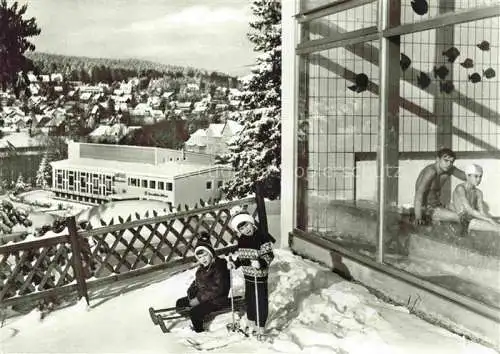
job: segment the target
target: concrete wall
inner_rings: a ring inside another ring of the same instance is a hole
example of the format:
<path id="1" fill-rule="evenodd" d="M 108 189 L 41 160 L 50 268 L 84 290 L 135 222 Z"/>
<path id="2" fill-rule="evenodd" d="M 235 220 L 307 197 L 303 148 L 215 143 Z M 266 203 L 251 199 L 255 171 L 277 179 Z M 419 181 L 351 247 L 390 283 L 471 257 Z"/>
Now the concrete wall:
<path id="1" fill-rule="evenodd" d="M 185 177 L 175 178 L 174 181 L 174 206 L 177 206 L 180 202 L 182 205 L 186 204 L 192 206 L 197 202 L 199 205 L 200 198 L 206 201 L 210 198 L 221 198 L 221 192 L 217 185 L 217 181 L 226 181 L 233 177 L 233 171 L 223 171 L 225 172 L 220 171 L 213 171 L 189 175 Z M 206 189 L 206 182 L 212 182 L 212 189 Z"/>
<path id="2" fill-rule="evenodd" d="M 489 315 L 479 313 L 457 302 L 442 296 L 429 289 L 425 289 L 380 270 L 344 256 L 340 253 L 311 243 L 307 241 L 294 237 L 292 249 L 299 254 L 317 261 L 369 287 L 377 290 L 384 296 L 401 305 L 406 306 L 410 300 L 413 306 L 412 310 L 420 316 L 455 332 L 469 336 L 477 340 L 483 341 L 495 348 L 500 350 L 500 326 L 499 322 L 493 319 L 494 315 L 498 316 L 498 313 Z"/>

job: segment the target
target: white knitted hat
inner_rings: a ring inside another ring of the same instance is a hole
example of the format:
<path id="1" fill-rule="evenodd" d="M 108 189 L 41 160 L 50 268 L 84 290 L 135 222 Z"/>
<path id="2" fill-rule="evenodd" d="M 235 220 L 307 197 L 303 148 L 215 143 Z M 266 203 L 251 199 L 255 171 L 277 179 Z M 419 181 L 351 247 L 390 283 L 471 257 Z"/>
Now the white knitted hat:
<path id="1" fill-rule="evenodd" d="M 247 214 L 237 214 L 230 220 L 229 225 L 229 226 L 232 230 L 237 231 L 238 226 L 243 223 L 246 222 L 250 223 L 255 226 L 255 221 L 253 217 L 251 215 Z"/>
<path id="2" fill-rule="evenodd" d="M 472 174 L 477 175 L 483 175 L 483 171 L 482 167 L 476 164 L 472 164 L 468 166 L 467 166 L 465 170 L 465 174 L 468 175 Z"/>

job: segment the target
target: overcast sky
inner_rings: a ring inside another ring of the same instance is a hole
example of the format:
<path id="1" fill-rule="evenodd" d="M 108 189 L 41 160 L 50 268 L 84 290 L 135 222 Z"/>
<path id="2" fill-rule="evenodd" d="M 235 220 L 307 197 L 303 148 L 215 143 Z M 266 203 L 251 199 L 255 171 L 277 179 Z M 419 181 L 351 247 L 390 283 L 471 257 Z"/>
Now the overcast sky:
<path id="1" fill-rule="evenodd" d="M 38 51 L 61 54 L 116 58 L 141 58 L 169 64 L 192 66 L 209 70 L 216 70 L 236 75 L 242 75 L 250 72 L 250 68 L 244 66 L 255 63 L 255 55 L 245 33 L 249 31 L 248 23 L 251 17 L 250 0 L 52 0 L 20 0 L 28 3 L 27 16 L 35 16 L 42 32 L 34 41 Z"/>

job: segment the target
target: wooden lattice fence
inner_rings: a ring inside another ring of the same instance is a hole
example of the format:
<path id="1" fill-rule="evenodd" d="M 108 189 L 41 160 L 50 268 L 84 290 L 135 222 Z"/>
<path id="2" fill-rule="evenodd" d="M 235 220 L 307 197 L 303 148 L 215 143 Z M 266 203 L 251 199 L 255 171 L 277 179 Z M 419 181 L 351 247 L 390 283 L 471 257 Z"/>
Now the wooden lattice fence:
<path id="1" fill-rule="evenodd" d="M 238 205 L 246 209 L 258 219 L 259 214 L 264 222 L 266 213 L 258 212 L 257 205 L 262 209 L 263 201 L 259 196 L 221 204 L 209 205 L 202 203 L 202 207 L 161 216 L 155 215 L 132 215 L 125 219 L 119 217 L 108 222 L 101 221 L 102 227 L 78 231 L 74 217 L 67 220 L 68 234 L 0 246 L 0 305 L 5 306 L 29 302 L 42 298 L 58 296 L 70 293 L 88 298 L 88 289 L 133 276 L 194 261 L 193 252 L 197 233 L 207 230 L 218 253 L 226 253 L 234 248 L 236 235 L 228 226 L 231 208 Z"/>

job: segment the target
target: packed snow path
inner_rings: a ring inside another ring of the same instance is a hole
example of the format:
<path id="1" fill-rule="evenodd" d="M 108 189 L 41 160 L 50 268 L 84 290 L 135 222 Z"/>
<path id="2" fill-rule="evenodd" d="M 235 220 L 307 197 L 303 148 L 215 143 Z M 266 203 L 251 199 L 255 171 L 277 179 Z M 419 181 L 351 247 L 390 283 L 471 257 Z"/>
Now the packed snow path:
<path id="1" fill-rule="evenodd" d="M 289 251 L 277 250 L 270 277 L 270 314 L 268 325 L 274 339 L 273 343 L 263 343 L 250 339 L 243 339 L 211 352 L 238 353 L 369 353 L 442 354 L 475 353 L 495 353 L 493 349 L 486 348 L 424 321 L 410 314 L 406 308 L 390 305 L 378 299 L 365 288 L 341 278 L 322 266 L 293 255 Z M 9 319 L 0 330 L 0 349 L 2 353 L 184 353 L 197 351 L 187 344 L 186 337 L 205 343 L 224 342 L 227 337 L 225 326 L 231 319 L 231 313 L 218 316 L 210 325 L 210 332 L 199 334 L 191 332 L 187 321 L 180 321 L 173 326 L 171 333 L 163 334 L 158 326 L 153 326 L 148 313 L 148 306 L 159 308 L 172 306 L 177 298 L 183 296 L 194 275 L 194 268 L 161 281 L 105 300 L 93 299 L 89 308 L 83 300 L 73 306 L 53 312 L 41 321 L 39 311 L 33 311 L 27 315 Z M 243 285 L 242 274 L 235 271 L 235 295 L 242 294 Z"/>

